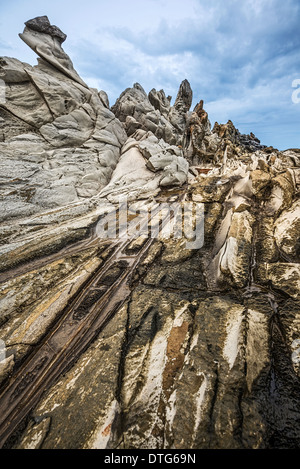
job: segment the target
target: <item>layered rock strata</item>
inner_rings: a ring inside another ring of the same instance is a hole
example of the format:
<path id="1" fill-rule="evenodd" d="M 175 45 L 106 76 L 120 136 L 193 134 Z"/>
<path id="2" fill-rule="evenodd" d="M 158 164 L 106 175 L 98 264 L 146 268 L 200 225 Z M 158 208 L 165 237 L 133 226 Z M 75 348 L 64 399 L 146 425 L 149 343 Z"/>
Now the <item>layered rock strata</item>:
<path id="1" fill-rule="evenodd" d="M 0 286 L 0 410 L 6 417 L 0 421 L 1 447 L 34 449 L 79 448 L 117 449 L 300 448 L 300 298 L 299 190 L 300 180 L 300 151 L 294 148 L 283 152 L 262 146 L 253 135 L 241 136 L 231 122 L 212 128 L 201 100 L 191 113 L 192 94 L 189 82 L 183 80 L 173 107 L 163 90 L 146 93 L 139 83 L 124 91 L 111 109 L 105 92 L 89 88 L 80 78 L 61 46 L 66 36 L 44 16 L 28 21 L 21 37 L 40 57 L 36 67 L 5 57 L 0 61 L 0 78 L 6 82 L 6 102 L 0 105 L 1 219 Z M 182 226 L 182 219 L 175 218 L 173 232 L 152 237 L 134 235 L 136 216 L 146 210 L 154 218 L 159 204 L 202 207 L 204 215 L 204 244 L 190 249 L 185 230 L 179 238 L 173 234 Z M 120 200 L 129 202 L 130 235 L 104 237 L 105 225 L 121 219 Z M 99 322 L 104 311 L 107 318 Z"/>

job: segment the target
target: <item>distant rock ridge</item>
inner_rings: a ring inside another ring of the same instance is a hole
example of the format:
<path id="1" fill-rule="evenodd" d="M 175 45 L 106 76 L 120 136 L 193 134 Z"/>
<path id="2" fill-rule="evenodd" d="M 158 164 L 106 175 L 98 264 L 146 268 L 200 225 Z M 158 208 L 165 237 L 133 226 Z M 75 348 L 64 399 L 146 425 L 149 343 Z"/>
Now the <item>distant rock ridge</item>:
<path id="1" fill-rule="evenodd" d="M 217 133 L 219 137 L 229 139 L 233 143 L 241 146 L 245 148 L 245 151 L 253 152 L 266 149 L 268 147 L 265 145 L 261 145 L 260 141 L 252 132 L 248 135 L 242 134 L 235 127 L 231 120 L 229 120 L 226 125 L 222 124 L 221 125 L 216 122 L 213 129 L 213 132 Z"/>

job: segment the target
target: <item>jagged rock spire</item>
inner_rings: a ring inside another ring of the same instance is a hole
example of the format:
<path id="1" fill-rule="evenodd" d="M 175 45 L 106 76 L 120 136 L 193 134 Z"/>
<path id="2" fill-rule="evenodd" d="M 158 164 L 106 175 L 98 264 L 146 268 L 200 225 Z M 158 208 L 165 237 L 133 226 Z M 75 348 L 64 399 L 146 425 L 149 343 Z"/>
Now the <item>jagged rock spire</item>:
<path id="1" fill-rule="evenodd" d="M 193 93 L 190 84 L 186 78 L 181 84 L 174 104 L 171 109 L 169 115 L 169 119 L 172 124 L 180 133 L 184 132 L 186 125 L 187 118 L 187 114 L 190 109 L 192 103 L 193 97 Z"/>
<path id="2" fill-rule="evenodd" d="M 193 93 L 189 82 L 186 78 L 185 80 L 183 80 L 181 84 L 175 101 L 174 108 L 180 112 L 187 112 L 189 111 L 192 104 L 193 97 Z"/>
<path id="3" fill-rule="evenodd" d="M 170 111 L 170 107 L 171 96 L 166 97 L 164 90 L 157 91 L 157 90 L 153 88 L 149 93 L 148 97 L 151 104 L 153 105 L 156 110 L 161 111 L 159 112 L 167 118 Z"/>

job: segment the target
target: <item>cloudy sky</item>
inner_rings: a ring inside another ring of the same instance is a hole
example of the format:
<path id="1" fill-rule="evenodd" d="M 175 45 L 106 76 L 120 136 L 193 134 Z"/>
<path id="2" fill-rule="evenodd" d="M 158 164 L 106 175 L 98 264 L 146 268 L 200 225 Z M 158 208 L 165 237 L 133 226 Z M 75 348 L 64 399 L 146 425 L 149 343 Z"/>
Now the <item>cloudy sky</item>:
<path id="1" fill-rule="evenodd" d="M 262 143 L 281 149 L 300 147 L 300 0 L 169 0 L 0 0 L 0 55 L 15 57 L 32 65 L 36 64 L 36 56 L 17 36 L 23 29 L 25 21 L 37 16 L 47 15 L 51 23 L 60 27 L 69 36 L 62 47 L 70 56 L 77 71 L 89 85 L 106 91 L 112 105 L 124 89 L 138 81 L 148 93 L 152 88 L 163 89 L 175 99 L 181 81 L 186 78 L 190 81 L 194 94 L 194 105 L 202 98 L 212 124 L 216 121 L 223 124 L 230 118 L 242 133 L 254 132 Z M 299 92 L 292 85 L 299 85 Z"/>

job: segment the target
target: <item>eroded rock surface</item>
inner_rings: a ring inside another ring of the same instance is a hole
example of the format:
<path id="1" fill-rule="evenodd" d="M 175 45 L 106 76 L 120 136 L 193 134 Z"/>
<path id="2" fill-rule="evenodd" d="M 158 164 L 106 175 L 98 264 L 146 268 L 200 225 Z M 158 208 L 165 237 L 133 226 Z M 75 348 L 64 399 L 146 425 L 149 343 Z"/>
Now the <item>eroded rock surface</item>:
<path id="1" fill-rule="evenodd" d="M 111 109 L 105 92 L 91 89 L 81 80 L 61 46 L 67 36 L 44 16 L 28 21 L 21 37 L 40 57 L 35 68 L 12 58 L 0 58 L 0 78 L 6 82 L 6 102 L 0 105 L 1 222 L 0 277 L 0 406 L 0 438 L 2 447 L 35 449 L 78 448 L 121 449 L 300 448 L 300 276 L 299 223 L 300 150 L 290 149 L 284 152 L 262 146 L 253 134 L 243 137 L 230 121 L 212 128 L 202 100 L 191 113 L 192 91 L 187 79 L 181 83 L 174 106 L 164 92 L 152 89 L 148 95 L 139 83 L 124 91 Z M 173 231 L 154 236 L 134 234 L 145 222 L 135 218 L 145 211 L 155 218 L 158 205 L 182 207 L 187 203 L 202 207 L 204 216 L 204 243 L 196 248 L 187 243 L 192 224 L 178 237 L 184 219 L 174 217 Z M 128 202 L 129 225 L 122 225 L 121 203 Z M 119 235 L 105 236 L 111 222 L 119 224 Z M 25 413 L 14 425 L 13 405 Z M 97 323 L 105 311 L 106 319 Z"/>

